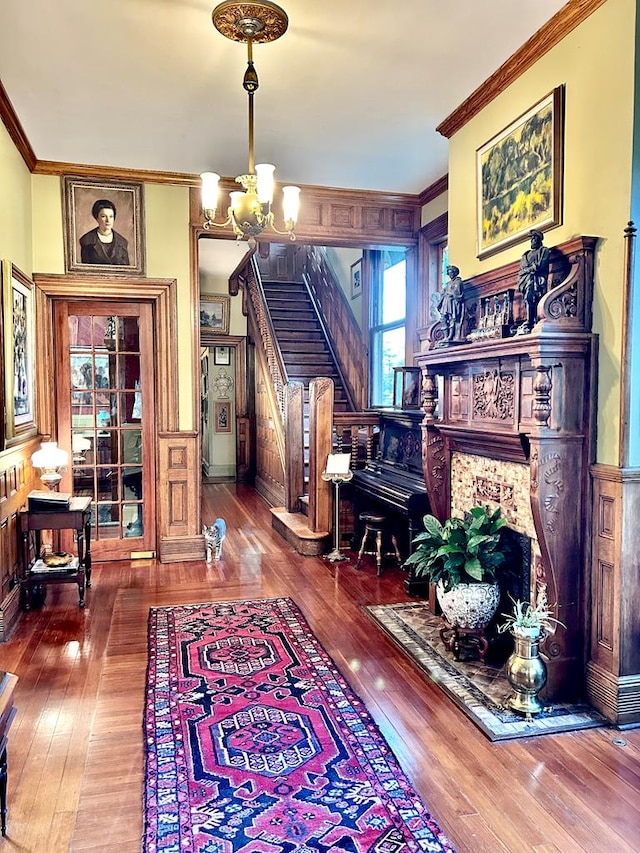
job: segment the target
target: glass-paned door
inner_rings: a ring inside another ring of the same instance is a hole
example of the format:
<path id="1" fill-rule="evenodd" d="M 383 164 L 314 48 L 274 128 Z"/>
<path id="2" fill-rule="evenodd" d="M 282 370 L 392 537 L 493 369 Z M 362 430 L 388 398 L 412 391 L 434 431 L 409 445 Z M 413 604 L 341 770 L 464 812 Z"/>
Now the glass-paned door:
<path id="1" fill-rule="evenodd" d="M 70 470 L 61 484 L 61 490 L 92 497 L 92 557 L 96 560 L 129 559 L 133 553 L 155 551 L 155 494 L 153 413 L 155 409 L 152 364 L 153 341 L 151 307 L 145 304 L 101 302 L 61 302 L 56 305 L 56 362 L 58 369 L 58 435 L 60 444 L 68 450 L 71 461 Z"/>

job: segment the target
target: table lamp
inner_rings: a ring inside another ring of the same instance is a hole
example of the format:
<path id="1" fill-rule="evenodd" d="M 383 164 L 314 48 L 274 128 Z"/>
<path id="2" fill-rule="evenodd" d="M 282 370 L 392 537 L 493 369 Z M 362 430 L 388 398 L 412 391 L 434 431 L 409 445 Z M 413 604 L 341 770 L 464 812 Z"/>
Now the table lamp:
<path id="1" fill-rule="evenodd" d="M 66 467 L 68 460 L 68 453 L 57 446 L 57 442 L 53 441 L 47 441 L 41 443 L 40 449 L 34 452 L 31 458 L 32 466 L 41 470 L 40 477 L 43 484 L 52 491 L 56 489 L 62 478 L 61 474 L 59 473 L 60 469 Z"/>

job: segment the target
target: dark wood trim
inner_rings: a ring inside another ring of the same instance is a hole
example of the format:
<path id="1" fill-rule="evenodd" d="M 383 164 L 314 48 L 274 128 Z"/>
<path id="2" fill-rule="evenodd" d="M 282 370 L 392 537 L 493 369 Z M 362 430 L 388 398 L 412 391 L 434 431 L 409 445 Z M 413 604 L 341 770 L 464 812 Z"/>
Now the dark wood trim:
<path id="1" fill-rule="evenodd" d="M 513 54 L 485 81 L 479 86 L 447 117 L 435 129 L 444 136 L 450 138 L 550 50 L 601 6 L 607 0 L 570 0 L 561 9 Z"/>
<path id="2" fill-rule="evenodd" d="M 157 437 L 160 478 L 158 493 L 158 525 L 160 557 L 161 562 L 187 561 L 204 558 L 204 542 L 201 532 L 200 489 L 194 488 L 194 481 L 201 482 L 200 469 L 195 468 L 198 456 L 199 432 L 160 432 Z"/>
<path id="3" fill-rule="evenodd" d="M 630 220 L 624 230 L 623 294 L 620 393 L 619 440 L 618 463 L 621 468 L 629 465 L 631 401 L 631 392 L 633 384 L 631 356 L 631 342 L 636 319 L 633 313 L 633 303 L 632 295 L 634 280 L 635 246 L 637 230 Z"/>
<path id="4" fill-rule="evenodd" d="M 33 277 L 36 287 L 39 292 L 36 311 L 38 352 L 47 353 L 49 358 L 48 364 L 52 364 L 52 327 L 51 304 L 54 299 L 131 301 L 140 302 L 148 301 L 153 303 L 157 338 L 154 368 L 158 390 L 156 417 L 158 431 L 175 432 L 178 423 L 177 392 L 178 371 L 177 366 L 177 284 L 175 279 L 163 279 L 133 278 L 106 280 L 98 280 L 85 276 L 60 275 L 35 273 Z M 43 387 L 44 394 L 38 396 L 42 406 L 39 427 L 42 433 L 52 434 L 54 419 L 52 414 L 54 403 L 51 396 L 53 390 L 50 383 Z"/>
<path id="5" fill-rule="evenodd" d="M 447 173 L 427 187 L 419 194 L 418 199 L 420 205 L 423 206 L 439 196 L 448 190 L 448 173 Z"/>
<path id="6" fill-rule="evenodd" d="M 0 117 L 19 153 L 22 157 L 29 171 L 33 172 L 38 161 L 34 151 L 19 120 L 2 82 L 0 80 Z"/>
<path id="7" fill-rule="evenodd" d="M 187 186 L 200 186 L 200 177 L 195 174 L 166 171 L 159 171 L 100 165 L 80 164 L 54 161 L 38 160 L 31 170 L 34 174 L 51 175 L 71 175 L 86 178 L 111 179 L 123 179 L 148 183 L 165 184 Z"/>

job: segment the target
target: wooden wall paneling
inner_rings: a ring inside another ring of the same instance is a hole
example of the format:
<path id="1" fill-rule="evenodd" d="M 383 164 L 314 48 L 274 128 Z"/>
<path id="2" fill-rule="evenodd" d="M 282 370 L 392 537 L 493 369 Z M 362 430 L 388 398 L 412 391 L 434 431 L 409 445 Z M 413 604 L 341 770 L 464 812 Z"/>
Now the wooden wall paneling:
<path id="1" fill-rule="evenodd" d="M 416 234 L 420 226 L 421 206 L 417 195 L 388 193 L 308 186 L 302 186 L 300 215 L 295 231 L 298 243 L 376 247 L 380 245 L 412 246 L 417 244 Z M 203 220 L 200 190 L 194 186 L 190 193 L 190 221 L 197 234 L 203 233 L 202 224 Z M 216 229 L 216 233 L 223 238 L 235 238 L 231 229 Z M 220 183 L 223 191 L 234 188 L 232 180 L 224 179 Z M 280 199 L 276 198 L 274 202 L 274 213 L 277 221 L 282 217 L 279 209 Z"/>
<path id="2" fill-rule="evenodd" d="M 256 418 L 256 445 L 255 449 L 256 465 L 255 488 L 270 506 L 284 506 L 286 502 L 283 461 L 275 425 L 274 411 L 275 407 L 270 394 L 270 380 L 259 357 L 256 360 L 255 412 Z M 260 353 L 259 347 L 255 347 L 256 353 Z M 279 411 L 276 416 L 279 420 Z"/>
<path id="3" fill-rule="evenodd" d="M 592 596 L 591 657 L 587 667 L 587 682 L 590 701 L 617 725 L 633 725 L 640 722 L 640 649 L 637 639 L 640 634 L 640 587 L 637 580 L 640 575 L 640 537 L 637 520 L 640 514 L 640 472 L 636 469 L 623 469 L 612 466 L 594 465 L 591 470 L 594 496 L 593 509 Z"/>
<path id="4" fill-rule="evenodd" d="M 158 493 L 158 537 L 160 544 L 160 562 L 195 560 L 204 558 L 204 542 L 201 532 L 200 522 L 199 493 L 192 487 L 197 456 L 197 445 L 199 438 L 196 432 L 159 433 L 158 440 L 158 451 L 160 478 Z"/>

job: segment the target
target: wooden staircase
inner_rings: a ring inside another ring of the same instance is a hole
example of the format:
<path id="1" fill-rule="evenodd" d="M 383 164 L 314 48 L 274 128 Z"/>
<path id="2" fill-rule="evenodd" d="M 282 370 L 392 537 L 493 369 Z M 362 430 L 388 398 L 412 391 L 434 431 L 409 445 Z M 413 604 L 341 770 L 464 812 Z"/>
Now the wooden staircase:
<path id="1" fill-rule="evenodd" d="M 331 378 L 334 384 L 334 410 L 339 411 L 350 411 L 351 406 L 322 324 L 306 285 L 302 282 L 263 281 L 262 285 L 275 336 L 280 348 L 288 379 L 303 382 L 305 389 L 305 401 L 308 402 L 309 380 L 320 377 Z"/>

